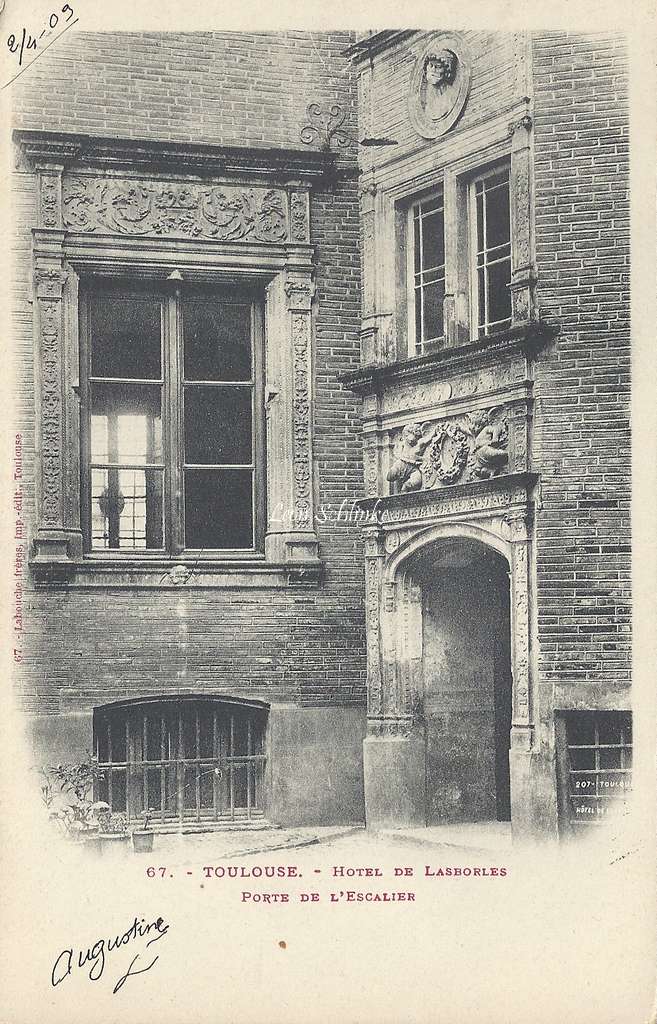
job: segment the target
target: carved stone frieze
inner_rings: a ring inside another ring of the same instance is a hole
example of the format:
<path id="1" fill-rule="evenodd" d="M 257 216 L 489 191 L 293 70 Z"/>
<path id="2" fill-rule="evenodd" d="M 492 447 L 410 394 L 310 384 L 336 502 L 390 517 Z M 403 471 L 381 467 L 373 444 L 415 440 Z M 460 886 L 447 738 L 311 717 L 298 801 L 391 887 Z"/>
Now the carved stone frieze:
<path id="1" fill-rule="evenodd" d="M 247 241 L 269 243 L 286 242 L 289 236 L 286 209 L 286 196 L 284 190 L 268 188 L 241 188 L 225 184 L 203 185 L 192 182 L 153 182 L 137 179 L 101 178 L 85 176 L 73 177 L 65 176 L 63 183 L 62 203 L 64 225 L 69 229 L 82 232 L 114 232 L 138 236 L 202 237 L 220 241 Z"/>
<path id="2" fill-rule="evenodd" d="M 505 471 L 509 462 L 509 413 L 503 406 L 486 410 L 476 410 L 463 416 L 438 422 L 411 423 L 402 428 L 394 441 L 393 462 L 387 474 L 387 479 L 399 493 L 439 487 L 459 482 L 494 477 Z"/>
<path id="3" fill-rule="evenodd" d="M 435 380 L 396 385 L 387 389 L 383 397 L 383 411 L 385 415 L 407 410 L 428 408 L 448 402 L 486 395 L 491 392 L 526 383 L 526 367 L 523 359 L 515 359 L 456 375 L 449 381 L 439 381 Z"/>
<path id="4" fill-rule="evenodd" d="M 474 513 L 507 508 L 512 502 L 511 496 L 505 492 L 455 497 L 425 504 L 417 507 L 405 508 L 386 508 L 378 512 L 381 524 L 411 522 L 418 520 L 429 520 L 450 515 L 463 515 Z"/>
<path id="5" fill-rule="evenodd" d="M 368 716 L 368 734 L 373 737 L 403 739 L 410 737 L 413 731 L 413 721 L 411 717 L 406 715 L 401 715 L 393 717 L 388 717 Z"/>

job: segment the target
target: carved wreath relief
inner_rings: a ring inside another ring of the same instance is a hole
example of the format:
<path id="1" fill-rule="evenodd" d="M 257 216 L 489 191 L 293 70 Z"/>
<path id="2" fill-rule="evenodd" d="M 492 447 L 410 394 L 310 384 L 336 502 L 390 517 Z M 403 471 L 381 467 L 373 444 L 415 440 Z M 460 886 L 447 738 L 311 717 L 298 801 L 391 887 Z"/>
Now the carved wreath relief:
<path id="1" fill-rule="evenodd" d="M 508 418 L 505 410 L 498 407 L 490 410 L 479 410 L 454 420 L 408 424 L 402 430 L 393 449 L 393 463 L 387 474 L 388 481 L 392 483 L 397 491 L 406 492 L 437 487 L 473 479 L 487 479 L 503 472 L 508 465 Z"/>
<path id="2" fill-rule="evenodd" d="M 273 189 L 243 189 L 221 185 L 207 187 L 192 183 L 153 183 L 116 179 L 107 180 L 82 177 L 63 180 L 63 225 L 74 230 L 86 232 L 108 231 L 140 235 L 206 237 L 219 241 L 248 240 L 270 243 L 282 242 L 289 238 L 284 192 Z"/>
<path id="3" fill-rule="evenodd" d="M 461 114 L 467 98 L 470 81 L 470 62 L 464 42 L 456 36 L 439 36 L 432 41 L 418 57 L 412 77 L 408 101 L 410 118 L 418 134 L 427 139 L 437 138 L 451 128 Z"/>

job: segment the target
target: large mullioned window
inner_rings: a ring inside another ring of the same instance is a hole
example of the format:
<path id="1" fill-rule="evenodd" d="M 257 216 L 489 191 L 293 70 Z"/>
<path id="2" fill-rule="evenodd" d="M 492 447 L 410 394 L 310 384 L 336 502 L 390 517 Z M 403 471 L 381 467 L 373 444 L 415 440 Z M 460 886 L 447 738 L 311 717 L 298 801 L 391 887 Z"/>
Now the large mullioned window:
<path id="1" fill-rule="evenodd" d="M 83 304 L 82 443 L 82 487 L 87 551 L 94 552 L 162 553 L 171 556 L 186 551 L 255 552 L 261 545 L 263 492 L 262 309 L 256 297 L 237 288 L 230 293 L 199 289 L 179 289 L 169 294 L 150 288 L 137 289 L 122 285 L 87 287 Z"/>
<path id="2" fill-rule="evenodd" d="M 480 173 L 450 179 L 450 187 L 441 187 L 410 203 L 406 228 L 409 355 L 422 355 L 447 344 L 444 302 L 448 291 L 454 296 L 466 295 L 470 339 L 475 340 L 508 328 L 512 317 L 511 295 L 512 251 L 510 206 L 510 166 L 505 162 Z"/>

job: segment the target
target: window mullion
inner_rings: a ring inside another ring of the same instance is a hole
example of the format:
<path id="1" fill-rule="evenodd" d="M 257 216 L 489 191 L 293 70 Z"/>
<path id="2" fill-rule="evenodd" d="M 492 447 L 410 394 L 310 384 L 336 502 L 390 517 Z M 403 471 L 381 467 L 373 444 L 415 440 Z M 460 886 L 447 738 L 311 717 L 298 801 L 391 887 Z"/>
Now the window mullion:
<path id="1" fill-rule="evenodd" d="M 168 473 L 166 522 L 168 537 L 168 549 L 172 555 L 180 554 L 184 547 L 183 518 L 183 476 L 182 465 L 184 453 L 182 406 L 183 385 L 182 380 L 182 322 L 180 289 L 176 288 L 175 293 L 167 299 L 164 328 L 165 395 L 166 417 L 166 436 Z"/>

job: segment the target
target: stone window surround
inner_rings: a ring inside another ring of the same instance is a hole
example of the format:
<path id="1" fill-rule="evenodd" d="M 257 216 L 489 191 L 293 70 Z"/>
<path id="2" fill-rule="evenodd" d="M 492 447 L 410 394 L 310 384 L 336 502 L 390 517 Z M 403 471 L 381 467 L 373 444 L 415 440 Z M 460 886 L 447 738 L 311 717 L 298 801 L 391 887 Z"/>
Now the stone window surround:
<path id="1" fill-rule="evenodd" d="M 409 336 L 408 239 L 409 209 L 421 198 L 443 188 L 445 214 L 445 284 L 444 315 L 446 347 L 457 347 L 476 342 L 470 324 L 471 290 L 470 243 L 468 224 L 468 186 L 478 175 L 497 164 L 510 165 L 512 276 L 512 328 L 522 327 L 537 320 L 532 195 L 532 121 L 526 100 L 515 108 L 475 129 L 440 140 L 441 160 L 439 167 L 432 146 L 421 155 L 414 153 L 400 161 L 363 171 L 360 189 L 364 262 L 367 269 L 363 289 L 362 360 L 366 365 L 393 362 L 409 358 Z"/>
<path id="2" fill-rule="evenodd" d="M 289 583 L 317 583 L 323 570 L 314 525 L 314 478 L 312 454 L 312 392 L 314 287 L 313 247 L 310 243 L 309 197 L 312 186 L 332 171 L 332 156 L 315 152 L 241 150 L 100 139 L 54 133 L 20 131 L 14 135 L 37 178 L 38 220 L 32 231 L 36 376 L 36 525 L 30 563 L 37 582 L 87 586 L 177 586 L 167 572 L 190 559 L 135 555 L 84 555 L 80 515 L 80 457 L 78 293 L 80 276 L 136 277 L 164 282 L 171 273 L 179 272 L 185 281 L 223 284 L 238 279 L 260 288 L 266 297 L 267 508 L 291 508 L 292 521 L 267 523 L 264 556 L 204 561 L 195 556 L 187 586 L 284 586 Z M 66 223 L 61 194 L 72 164 L 79 181 L 104 185 L 131 179 L 148 187 L 182 182 L 197 190 L 210 183 L 228 189 L 270 188 L 278 193 L 287 217 L 285 239 L 272 241 L 249 237 L 220 241 L 140 232 L 128 222 L 120 230 L 108 231 L 106 222 L 85 231 Z"/>

